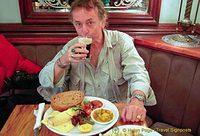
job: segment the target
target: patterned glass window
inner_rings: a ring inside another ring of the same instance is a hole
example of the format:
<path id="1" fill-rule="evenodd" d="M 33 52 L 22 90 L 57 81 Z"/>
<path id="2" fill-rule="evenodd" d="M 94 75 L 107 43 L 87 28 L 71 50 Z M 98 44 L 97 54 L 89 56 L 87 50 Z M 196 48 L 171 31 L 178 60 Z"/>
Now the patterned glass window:
<path id="1" fill-rule="evenodd" d="M 104 4 L 104 7 L 108 12 L 113 13 L 128 13 L 143 14 L 147 14 L 148 12 L 148 10 L 149 0 L 102 0 Z M 70 6 L 73 0 L 32 0 L 33 13 L 34 12 L 69 12 Z"/>

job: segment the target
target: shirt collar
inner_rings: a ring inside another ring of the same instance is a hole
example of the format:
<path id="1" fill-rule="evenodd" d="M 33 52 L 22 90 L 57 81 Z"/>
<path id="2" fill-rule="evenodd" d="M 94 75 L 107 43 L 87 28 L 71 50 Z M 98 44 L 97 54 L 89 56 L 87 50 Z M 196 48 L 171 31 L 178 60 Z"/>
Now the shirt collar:
<path id="1" fill-rule="evenodd" d="M 104 35 L 104 46 L 108 47 L 109 48 L 113 48 L 113 42 L 112 35 L 109 33 L 112 33 L 108 30 L 104 29 L 103 31 Z"/>

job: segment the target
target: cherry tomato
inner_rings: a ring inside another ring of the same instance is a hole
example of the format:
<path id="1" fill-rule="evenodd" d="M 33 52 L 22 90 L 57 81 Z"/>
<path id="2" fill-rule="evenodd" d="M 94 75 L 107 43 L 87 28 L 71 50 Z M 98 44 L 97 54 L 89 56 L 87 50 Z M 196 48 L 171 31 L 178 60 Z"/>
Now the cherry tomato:
<path id="1" fill-rule="evenodd" d="M 84 105 L 85 110 L 86 109 L 90 109 L 92 107 L 89 105 Z"/>
<path id="2" fill-rule="evenodd" d="M 84 110 L 89 116 L 91 114 L 92 110 L 93 109 L 88 109 L 90 108 Z"/>
<path id="3" fill-rule="evenodd" d="M 101 101 L 97 100 L 93 100 L 92 102 L 91 100 L 91 103 L 93 107 L 93 109 L 99 108 L 103 106 L 103 103 Z"/>

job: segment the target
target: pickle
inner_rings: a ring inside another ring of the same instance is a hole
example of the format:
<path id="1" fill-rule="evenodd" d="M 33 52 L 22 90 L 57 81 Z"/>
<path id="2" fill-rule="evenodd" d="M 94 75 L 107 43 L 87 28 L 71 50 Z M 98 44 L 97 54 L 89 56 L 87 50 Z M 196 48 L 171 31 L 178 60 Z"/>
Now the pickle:
<path id="1" fill-rule="evenodd" d="M 89 120 L 85 118 L 82 118 L 81 120 L 83 123 L 84 124 L 88 123 L 89 124 L 94 125 L 94 122 Z"/>

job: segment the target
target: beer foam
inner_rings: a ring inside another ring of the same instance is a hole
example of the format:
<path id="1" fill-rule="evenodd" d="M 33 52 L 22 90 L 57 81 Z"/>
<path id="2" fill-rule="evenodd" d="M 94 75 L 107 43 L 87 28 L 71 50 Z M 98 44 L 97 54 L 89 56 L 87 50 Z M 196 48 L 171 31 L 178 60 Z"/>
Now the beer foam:
<path id="1" fill-rule="evenodd" d="M 91 44 L 92 42 L 92 38 L 83 37 L 79 37 L 81 38 L 78 38 L 79 43 L 87 44 Z"/>

